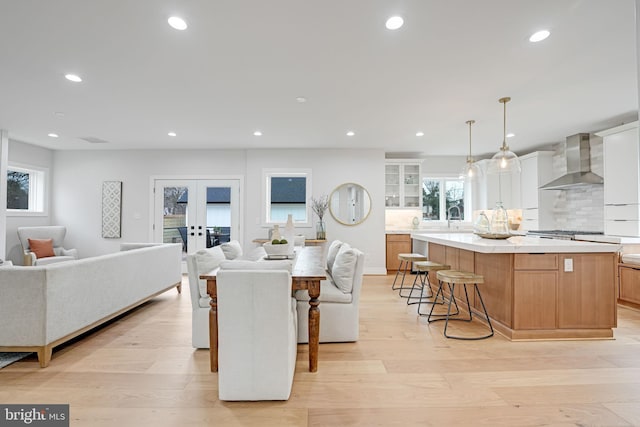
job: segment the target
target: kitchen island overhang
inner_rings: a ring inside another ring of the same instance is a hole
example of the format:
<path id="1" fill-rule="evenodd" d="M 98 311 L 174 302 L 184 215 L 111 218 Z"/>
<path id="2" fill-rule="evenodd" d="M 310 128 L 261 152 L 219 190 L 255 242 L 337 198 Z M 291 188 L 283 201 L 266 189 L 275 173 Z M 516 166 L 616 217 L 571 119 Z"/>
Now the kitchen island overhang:
<path id="1" fill-rule="evenodd" d="M 490 316 L 497 330 L 511 340 L 555 339 L 613 339 L 613 329 L 617 324 L 617 282 L 616 277 L 618 253 L 622 246 L 615 244 L 549 239 L 525 236 L 515 236 L 502 240 L 485 239 L 470 233 L 434 234 L 414 232 L 410 236 L 416 241 L 426 243 L 430 261 L 451 265 L 452 269 L 468 271 L 483 275 L 485 279 L 482 294 Z M 472 301 L 472 310 L 477 311 L 480 307 L 478 301 Z"/>

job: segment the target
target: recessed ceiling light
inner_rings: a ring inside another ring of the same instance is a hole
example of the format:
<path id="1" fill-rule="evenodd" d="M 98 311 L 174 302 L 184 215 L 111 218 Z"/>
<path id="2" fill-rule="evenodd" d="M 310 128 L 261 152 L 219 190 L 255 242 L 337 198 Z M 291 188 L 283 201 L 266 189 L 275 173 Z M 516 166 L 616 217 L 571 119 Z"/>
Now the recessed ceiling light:
<path id="1" fill-rule="evenodd" d="M 507 138 L 511 138 L 515 136 L 515 134 L 513 133 L 507 133 L 506 136 Z"/>
<path id="2" fill-rule="evenodd" d="M 176 137 L 178 135 L 174 132 L 168 132 L 168 134 L 167 135 L 172 137 Z"/>
<path id="3" fill-rule="evenodd" d="M 82 78 L 75 74 L 66 74 L 65 77 L 68 80 L 74 82 L 82 82 Z"/>
<path id="4" fill-rule="evenodd" d="M 187 27 L 187 23 L 181 18 L 179 17 L 173 16 L 168 19 L 168 21 L 169 25 L 173 28 L 177 30 L 185 30 Z"/>
<path id="5" fill-rule="evenodd" d="M 356 134 L 352 131 L 349 131 L 345 134 L 348 136 L 353 136 Z"/>
<path id="6" fill-rule="evenodd" d="M 404 22 L 402 17 L 398 16 L 394 16 L 389 18 L 386 22 L 386 28 L 390 30 L 394 30 L 398 29 L 402 27 Z"/>
<path id="7" fill-rule="evenodd" d="M 61 118 L 65 116 L 65 113 L 63 112 L 58 112 L 60 111 L 52 113 L 57 117 L 60 117 Z"/>
<path id="8" fill-rule="evenodd" d="M 48 136 L 52 138 L 58 138 L 59 136 L 58 134 L 54 133 L 48 133 Z"/>
<path id="9" fill-rule="evenodd" d="M 547 30 L 542 30 L 537 32 L 530 36 L 529 41 L 532 42 L 538 42 L 543 40 L 550 36 L 550 32 Z"/>
<path id="10" fill-rule="evenodd" d="M 258 130 L 254 132 L 253 135 L 256 136 L 262 136 L 262 132 Z"/>
<path id="11" fill-rule="evenodd" d="M 307 102 L 307 99 L 305 97 L 299 96 L 301 97 L 296 97 L 296 101 L 299 103 L 303 103 Z"/>
<path id="12" fill-rule="evenodd" d="M 424 132 L 420 131 L 416 133 L 417 138 L 418 137 L 420 137 L 424 136 Z"/>

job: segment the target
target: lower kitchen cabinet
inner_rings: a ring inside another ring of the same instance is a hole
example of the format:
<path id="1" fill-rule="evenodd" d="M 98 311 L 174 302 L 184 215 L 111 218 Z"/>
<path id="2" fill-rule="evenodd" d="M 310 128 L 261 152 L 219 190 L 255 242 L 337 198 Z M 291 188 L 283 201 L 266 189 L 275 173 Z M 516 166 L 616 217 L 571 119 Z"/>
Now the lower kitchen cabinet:
<path id="1" fill-rule="evenodd" d="M 620 278 L 619 298 L 623 303 L 625 302 L 640 305 L 640 269 L 629 267 L 621 266 L 619 270 Z"/>
<path id="2" fill-rule="evenodd" d="M 398 259 L 398 254 L 403 253 L 412 253 L 412 248 L 410 234 L 386 234 L 386 267 L 387 271 L 398 271 L 401 262 Z"/>
<path id="3" fill-rule="evenodd" d="M 557 325 L 557 293 L 558 279 L 557 275 L 558 263 L 558 254 L 516 254 L 514 258 L 514 289 L 513 294 L 514 314 L 513 325 L 514 329 L 534 330 L 539 329 L 555 329 Z"/>
<path id="4" fill-rule="evenodd" d="M 557 283 L 557 272 L 553 271 L 515 271 L 514 276 L 514 315 L 514 329 L 523 329 L 527 330 L 544 329 L 555 329 L 557 321 L 556 315 L 557 309 L 556 301 Z"/>
<path id="5" fill-rule="evenodd" d="M 616 326 L 616 293 L 615 274 L 616 265 L 615 254 L 561 254 L 559 261 L 560 266 L 572 265 L 571 269 L 559 268 L 558 305 L 558 328 L 611 328 Z"/>

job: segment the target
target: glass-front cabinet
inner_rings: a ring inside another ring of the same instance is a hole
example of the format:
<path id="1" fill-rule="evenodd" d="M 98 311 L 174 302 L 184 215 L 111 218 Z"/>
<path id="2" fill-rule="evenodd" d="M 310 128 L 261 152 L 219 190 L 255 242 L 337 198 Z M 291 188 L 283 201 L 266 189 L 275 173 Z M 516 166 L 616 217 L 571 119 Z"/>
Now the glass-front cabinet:
<path id="1" fill-rule="evenodd" d="M 419 208 L 422 206 L 421 193 L 421 164 L 414 161 L 410 162 L 402 161 L 388 161 L 385 166 L 385 206 L 389 208 Z"/>

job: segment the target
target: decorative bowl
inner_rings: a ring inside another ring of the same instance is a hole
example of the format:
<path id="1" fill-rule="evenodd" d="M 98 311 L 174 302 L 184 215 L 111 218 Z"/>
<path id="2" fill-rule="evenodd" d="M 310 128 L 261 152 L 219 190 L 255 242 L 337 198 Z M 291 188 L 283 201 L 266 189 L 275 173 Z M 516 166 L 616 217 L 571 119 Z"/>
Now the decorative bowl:
<path id="1" fill-rule="evenodd" d="M 473 233 L 483 238 L 490 239 L 506 239 L 513 236 L 510 234 L 503 234 L 485 233 L 475 232 Z"/>
<path id="2" fill-rule="evenodd" d="M 270 242 L 265 242 L 263 246 L 268 256 L 286 256 L 292 254 L 293 247 L 289 243 L 285 244 L 273 244 Z"/>

